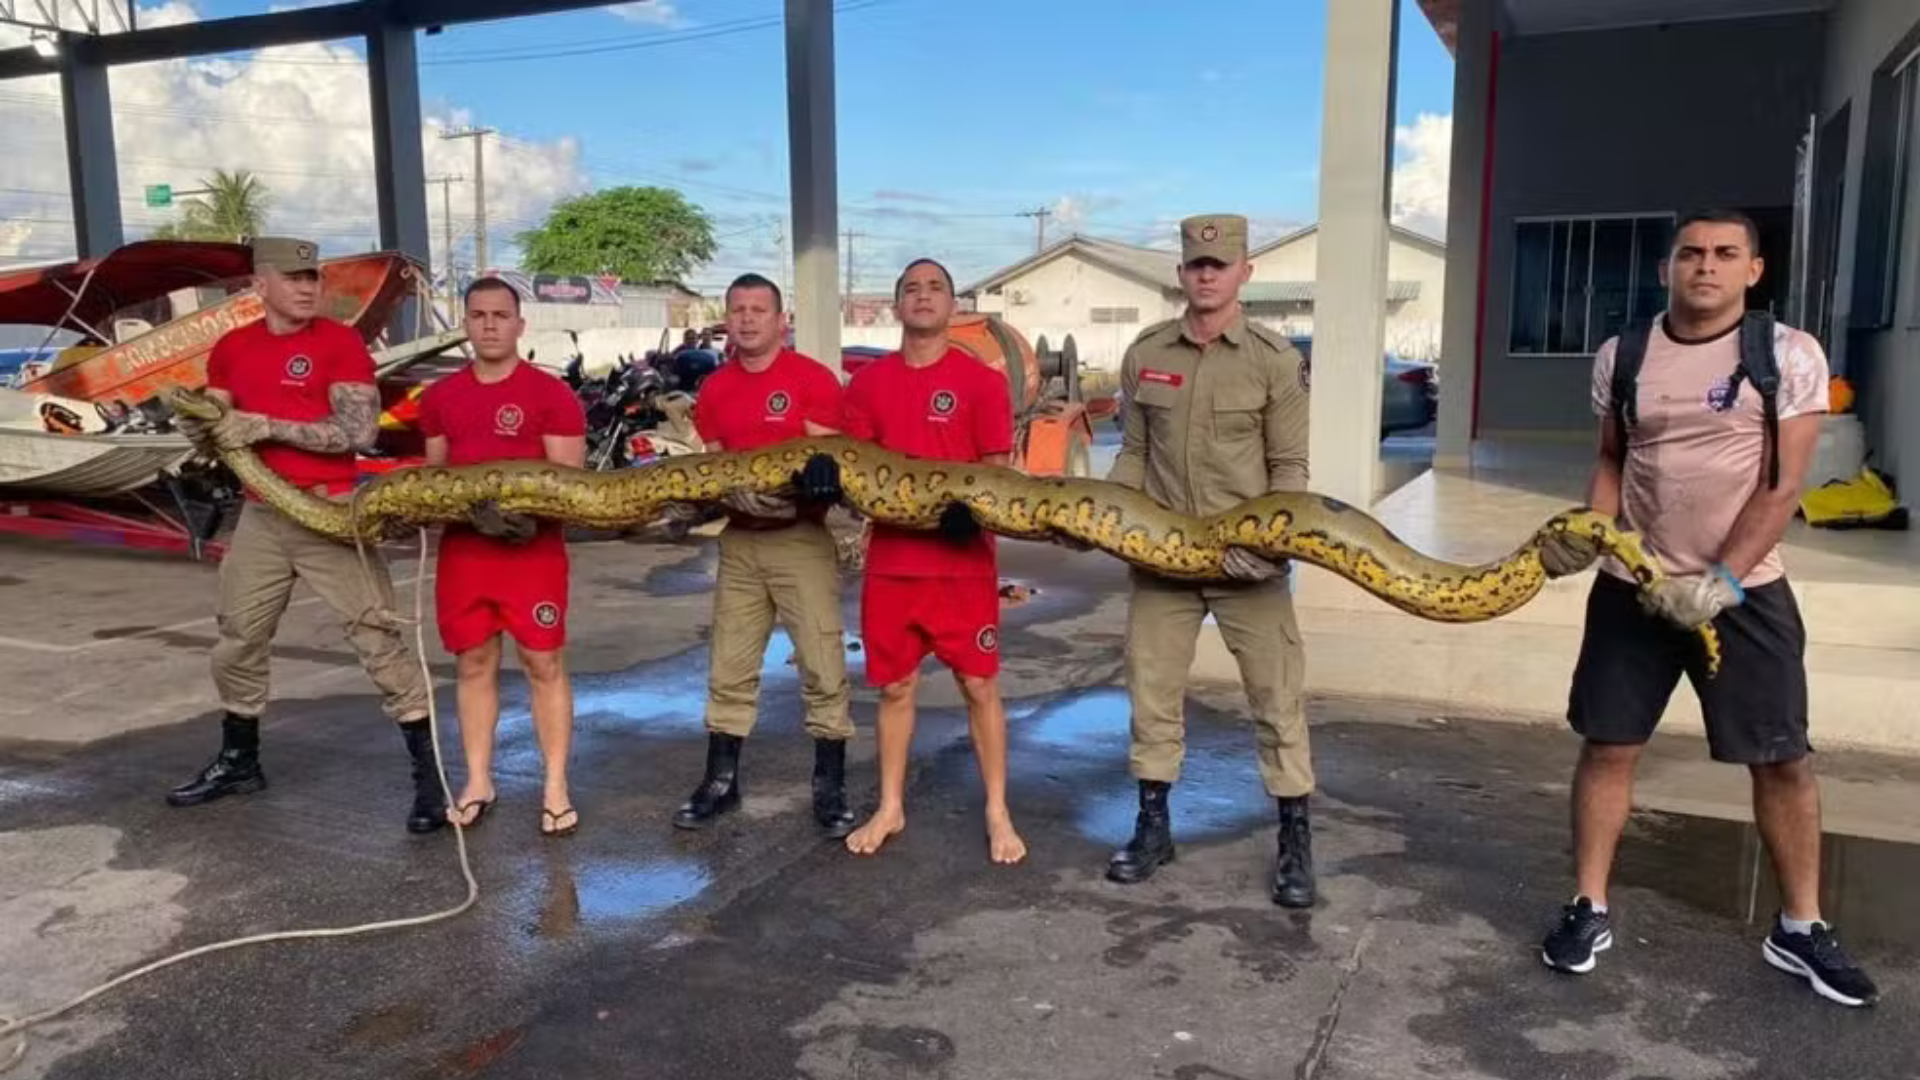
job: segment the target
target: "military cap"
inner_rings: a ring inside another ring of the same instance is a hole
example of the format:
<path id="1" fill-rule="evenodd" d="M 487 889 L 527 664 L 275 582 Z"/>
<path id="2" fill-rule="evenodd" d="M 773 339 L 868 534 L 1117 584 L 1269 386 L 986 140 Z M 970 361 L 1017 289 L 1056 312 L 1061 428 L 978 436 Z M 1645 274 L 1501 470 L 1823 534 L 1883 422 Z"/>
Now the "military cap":
<path id="1" fill-rule="evenodd" d="M 1248 222 L 1244 216 L 1228 214 L 1208 214 L 1189 217 L 1181 221 L 1182 264 L 1203 258 L 1213 259 L 1223 263 L 1231 263 L 1247 255 Z"/>
<path id="2" fill-rule="evenodd" d="M 250 242 L 255 270 L 270 267 L 284 273 L 315 272 L 319 270 L 318 245 L 311 241 L 285 237 L 255 237 Z"/>

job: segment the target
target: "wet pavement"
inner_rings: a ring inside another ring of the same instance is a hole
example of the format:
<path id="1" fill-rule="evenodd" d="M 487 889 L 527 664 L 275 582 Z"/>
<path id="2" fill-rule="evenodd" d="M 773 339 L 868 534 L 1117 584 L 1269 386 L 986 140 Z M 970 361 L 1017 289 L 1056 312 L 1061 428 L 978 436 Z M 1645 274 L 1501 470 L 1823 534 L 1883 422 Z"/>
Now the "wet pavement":
<path id="1" fill-rule="evenodd" d="M 271 944 L 190 961 L 135 982 L 37 1031 L 17 1077 L 656 1077 L 683 1080 L 1086 1078 L 1092 1079 L 1920 1077 L 1920 856 L 1892 840 L 1836 836 L 1827 848 L 1829 914 L 1888 995 L 1874 1011 L 1830 1006 L 1759 959 L 1771 884 L 1750 828 L 1733 819 L 1639 812 L 1623 846 L 1613 899 L 1621 941 L 1591 977 L 1560 977 L 1538 963 L 1537 944 L 1567 892 L 1566 780 L 1576 746 L 1563 731 L 1344 702 L 1313 702 L 1321 904 L 1310 912 L 1286 912 L 1267 901 L 1273 834 L 1237 692 L 1207 687 L 1194 695 L 1185 773 L 1172 798 L 1180 860 L 1130 889 L 1103 880 L 1105 855 L 1132 827 L 1124 692 L 1116 685 L 1123 576 L 1100 558 L 1006 544 L 1008 575 L 1039 589 L 1005 611 L 1014 808 L 1032 855 L 1016 868 L 990 866 L 979 822 L 979 783 L 952 687 L 932 676 L 915 747 L 906 832 L 869 860 L 814 835 L 794 669 L 779 637 L 764 669 L 764 716 L 743 757 L 744 808 L 704 833 L 680 833 L 667 822 L 702 768 L 706 549 L 661 555 L 615 543 L 575 549 L 587 579 L 629 583 L 589 602 L 627 612 L 579 627 L 575 791 L 582 831 L 560 842 L 538 836 L 539 769 L 518 675 L 507 677 L 496 810 L 469 838 L 482 893 L 478 908 L 450 921 L 362 937 Z M 267 793 L 174 811 L 159 796 L 202 764 L 216 735 L 207 715 L 75 746 L 0 746 L 0 1013 L 45 1006 L 164 953 L 243 934 L 399 918 L 448 908 L 464 896 L 451 835 L 407 836 L 404 751 L 349 663 L 323 694 L 285 698 L 265 725 Z M 1833 752 L 1818 760 L 1824 778 L 1912 800 L 1920 763 Z M 857 697 L 853 798 L 872 805 L 872 692 Z M 1705 756 L 1697 741 L 1659 740 L 1643 774 L 1650 789 Z M 444 748 L 454 751 L 450 691 L 442 689 Z M 337 646 L 294 638 L 286 646 L 335 658 Z"/>

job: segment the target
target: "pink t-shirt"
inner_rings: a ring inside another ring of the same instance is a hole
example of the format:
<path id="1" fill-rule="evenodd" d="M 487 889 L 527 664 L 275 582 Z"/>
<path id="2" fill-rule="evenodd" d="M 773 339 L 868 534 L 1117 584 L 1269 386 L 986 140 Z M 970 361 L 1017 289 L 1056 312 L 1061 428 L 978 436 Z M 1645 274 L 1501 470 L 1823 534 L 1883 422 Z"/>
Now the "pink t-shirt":
<path id="1" fill-rule="evenodd" d="M 1653 329 L 1637 385 L 1637 423 L 1630 427 L 1622 490 L 1622 519 L 1628 527 L 1638 531 L 1665 571 L 1676 574 L 1700 573 L 1717 561 L 1745 504 L 1765 481 L 1767 456 L 1762 398 L 1749 380 L 1742 379 L 1736 400 L 1729 400 L 1728 386 L 1740 359 L 1738 325 L 1719 337 L 1696 343 L 1680 343 L 1667 335 L 1664 314 Z M 1828 364 L 1818 340 L 1803 332 L 1776 322 L 1775 355 L 1781 373 L 1777 404 L 1780 419 L 1829 411 Z M 1591 395 L 1594 412 L 1611 423 L 1611 375 L 1618 338 L 1603 343 L 1594 360 Z M 1744 587 L 1779 579 L 1785 571 L 1776 545 L 1742 581 Z M 1601 569 L 1623 579 L 1631 576 L 1609 558 Z"/>

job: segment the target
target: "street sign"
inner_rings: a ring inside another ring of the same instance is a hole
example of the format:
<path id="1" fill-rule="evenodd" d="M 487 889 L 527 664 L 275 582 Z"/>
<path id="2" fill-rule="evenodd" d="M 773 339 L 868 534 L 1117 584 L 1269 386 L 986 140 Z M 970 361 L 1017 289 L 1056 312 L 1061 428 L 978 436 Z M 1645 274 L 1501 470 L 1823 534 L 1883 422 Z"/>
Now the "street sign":
<path id="1" fill-rule="evenodd" d="M 151 208 L 164 208 L 172 205 L 173 193 L 170 184 L 156 184 L 145 186 L 145 204 Z"/>

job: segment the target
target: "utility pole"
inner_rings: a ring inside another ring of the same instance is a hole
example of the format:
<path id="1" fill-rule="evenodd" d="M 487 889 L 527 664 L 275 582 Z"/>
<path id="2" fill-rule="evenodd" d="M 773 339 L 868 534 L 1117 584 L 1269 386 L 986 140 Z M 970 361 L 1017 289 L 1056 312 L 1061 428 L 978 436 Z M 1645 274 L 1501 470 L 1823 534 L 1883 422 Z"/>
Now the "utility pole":
<path id="1" fill-rule="evenodd" d="M 861 235 L 850 228 L 844 234 L 847 244 L 846 258 L 845 281 L 843 292 L 849 301 L 854 290 L 855 279 L 854 262 L 854 239 Z"/>
<path id="2" fill-rule="evenodd" d="M 449 317 L 454 317 L 454 298 L 457 294 L 454 276 L 453 241 L 453 229 L 450 205 L 450 183 L 462 181 L 464 177 L 457 175 L 442 175 L 429 178 L 428 183 L 437 183 L 442 186 L 443 202 L 443 271 L 445 275 Z"/>
<path id="3" fill-rule="evenodd" d="M 792 303 L 791 288 L 789 276 L 789 261 L 786 254 L 786 239 L 783 220 L 776 218 L 773 224 L 774 234 L 773 240 L 778 256 L 782 295 L 787 298 L 786 305 L 791 310 Z"/>
<path id="4" fill-rule="evenodd" d="M 487 228 L 484 169 L 484 137 L 495 132 L 494 128 L 470 128 L 457 131 L 442 132 L 441 139 L 473 138 L 474 160 L 475 207 L 475 273 L 484 273 L 488 266 L 487 251 Z"/>
<path id="5" fill-rule="evenodd" d="M 1036 254 L 1045 249 L 1046 220 L 1054 213 L 1051 209 L 1046 207 L 1042 207 L 1029 211 L 1019 212 L 1016 216 L 1035 218 L 1037 227 L 1036 248 Z"/>

